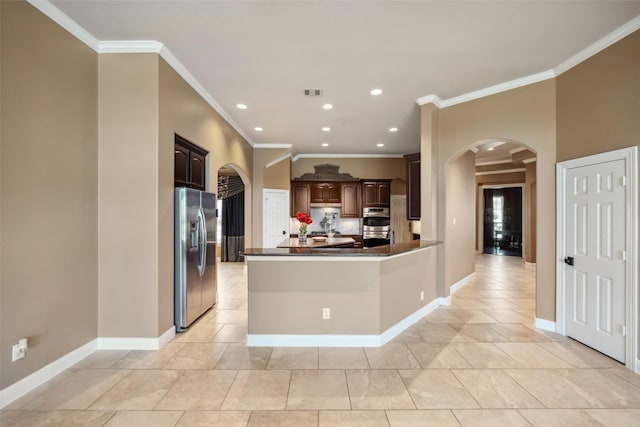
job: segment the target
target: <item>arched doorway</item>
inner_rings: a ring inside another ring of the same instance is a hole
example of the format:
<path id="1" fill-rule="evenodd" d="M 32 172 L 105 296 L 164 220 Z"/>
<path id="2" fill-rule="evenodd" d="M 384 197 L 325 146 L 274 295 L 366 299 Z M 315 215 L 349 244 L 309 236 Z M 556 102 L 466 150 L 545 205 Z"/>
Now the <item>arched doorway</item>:
<path id="1" fill-rule="evenodd" d="M 244 258 L 240 253 L 244 250 L 245 246 L 246 228 L 245 230 L 246 218 L 246 185 L 240 169 L 231 164 L 226 164 L 218 169 L 218 187 L 217 191 L 218 197 L 218 245 L 220 249 L 219 256 L 221 262 L 243 262 Z"/>
<path id="2" fill-rule="evenodd" d="M 519 255 L 530 263 L 535 263 L 536 244 L 536 153 L 518 141 L 499 139 L 487 139 L 470 144 L 453 154 L 445 163 L 444 174 L 444 214 L 441 228 L 445 244 L 444 269 L 444 283 L 447 288 L 457 288 L 475 275 L 475 255 L 484 251 L 484 243 L 488 240 L 491 246 L 501 251 L 519 249 Z M 518 209 L 506 211 L 504 207 L 505 195 L 508 188 L 517 188 L 521 194 Z M 486 202 L 485 194 L 493 200 L 494 196 L 501 201 L 500 214 L 495 217 L 498 207 Z"/>

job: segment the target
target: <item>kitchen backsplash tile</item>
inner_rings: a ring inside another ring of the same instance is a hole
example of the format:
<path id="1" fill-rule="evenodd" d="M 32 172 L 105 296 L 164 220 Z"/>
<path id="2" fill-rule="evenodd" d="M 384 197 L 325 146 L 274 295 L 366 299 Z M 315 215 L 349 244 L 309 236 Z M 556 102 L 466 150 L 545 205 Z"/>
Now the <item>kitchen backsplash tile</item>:
<path id="1" fill-rule="evenodd" d="M 340 208 L 330 207 L 332 208 L 311 208 L 311 215 L 313 222 L 308 228 L 309 232 L 325 232 L 325 225 L 330 218 L 333 220 L 334 228 L 335 231 L 341 234 L 362 234 L 361 227 L 361 218 L 340 218 Z M 299 229 L 299 222 L 294 218 L 290 218 L 290 233 L 297 234 Z"/>

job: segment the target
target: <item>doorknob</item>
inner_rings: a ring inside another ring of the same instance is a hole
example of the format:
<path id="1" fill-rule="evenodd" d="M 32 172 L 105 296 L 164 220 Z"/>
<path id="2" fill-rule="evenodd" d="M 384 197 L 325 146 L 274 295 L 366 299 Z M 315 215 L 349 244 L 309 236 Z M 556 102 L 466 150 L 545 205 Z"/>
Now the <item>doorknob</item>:
<path id="1" fill-rule="evenodd" d="M 286 233 L 285 229 L 284 231 L 283 229 L 282 234 L 285 235 Z"/>
<path id="2" fill-rule="evenodd" d="M 574 258 L 572 257 L 566 257 L 564 260 L 564 262 L 568 265 L 573 266 L 574 264 Z"/>

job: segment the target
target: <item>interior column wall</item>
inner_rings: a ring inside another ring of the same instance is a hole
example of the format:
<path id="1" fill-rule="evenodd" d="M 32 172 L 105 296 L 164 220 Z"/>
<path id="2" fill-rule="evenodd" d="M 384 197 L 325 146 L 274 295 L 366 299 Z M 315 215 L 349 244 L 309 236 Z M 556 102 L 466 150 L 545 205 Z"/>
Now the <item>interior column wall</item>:
<path id="1" fill-rule="evenodd" d="M 158 211 L 158 56 L 154 54 L 101 54 L 99 60 L 99 249 L 100 256 L 99 337 L 137 337 L 154 338 L 158 336 Z"/>
<path id="2" fill-rule="evenodd" d="M 446 163 L 477 141 L 493 139 L 506 139 L 518 142 L 530 148 L 537 153 L 538 176 L 537 185 L 537 220 L 546 224 L 555 224 L 555 80 L 541 82 L 439 110 L 439 145 L 438 166 L 441 182 L 444 182 L 444 172 Z M 551 226 L 537 232 L 538 247 L 546 248 L 543 252 L 537 251 L 537 318 L 555 320 L 555 251 L 550 249 L 555 247 L 555 228 Z M 447 191 L 452 191 L 443 185 L 439 185 L 441 200 L 446 198 Z M 438 215 L 444 216 L 446 212 L 444 206 L 438 206 Z M 421 197 L 427 197 L 424 189 Z M 474 215 L 475 208 L 469 214 Z"/>

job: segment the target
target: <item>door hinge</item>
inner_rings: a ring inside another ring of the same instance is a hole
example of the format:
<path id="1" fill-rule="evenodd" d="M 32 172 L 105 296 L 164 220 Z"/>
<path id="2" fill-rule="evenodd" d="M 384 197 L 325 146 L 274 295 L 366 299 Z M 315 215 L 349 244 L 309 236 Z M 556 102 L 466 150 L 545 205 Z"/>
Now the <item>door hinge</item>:
<path id="1" fill-rule="evenodd" d="M 623 325 L 622 328 L 622 336 L 625 337 L 626 337 L 626 326 Z"/>
<path id="2" fill-rule="evenodd" d="M 621 186 L 625 187 L 626 185 L 626 176 L 623 176 L 620 178 Z"/>
<path id="3" fill-rule="evenodd" d="M 621 259 L 622 261 L 626 261 L 626 251 L 624 250 L 622 251 L 621 252 Z"/>

